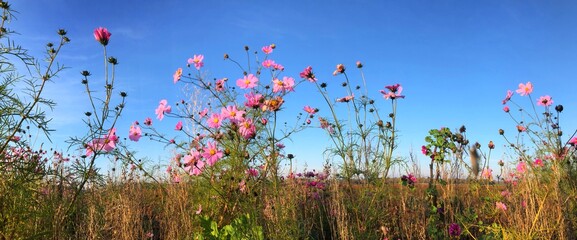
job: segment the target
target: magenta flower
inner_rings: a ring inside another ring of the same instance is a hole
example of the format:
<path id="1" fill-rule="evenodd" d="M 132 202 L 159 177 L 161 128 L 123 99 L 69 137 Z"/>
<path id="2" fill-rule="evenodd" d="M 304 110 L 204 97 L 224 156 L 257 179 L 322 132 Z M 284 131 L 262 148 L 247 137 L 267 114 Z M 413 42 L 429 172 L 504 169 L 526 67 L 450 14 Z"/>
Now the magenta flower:
<path id="1" fill-rule="evenodd" d="M 156 115 L 157 115 L 157 119 L 161 120 L 164 118 L 164 114 L 167 114 L 171 112 L 171 106 L 168 105 L 167 100 L 164 99 L 160 101 L 159 105 L 155 111 Z"/>
<path id="2" fill-rule="evenodd" d="M 275 63 L 276 64 L 273 60 L 269 59 L 266 60 L 262 62 L 262 66 L 268 69 L 269 68 L 274 67 Z"/>
<path id="3" fill-rule="evenodd" d="M 553 102 L 552 98 L 548 95 L 544 96 L 542 96 L 538 99 L 537 104 L 537 105 L 547 107 L 554 103 Z"/>
<path id="4" fill-rule="evenodd" d="M 175 84 L 181 79 L 182 73 L 182 68 L 178 68 L 174 74 L 173 75 L 173 81 Z"/>
<path id="5" fill-rule="evenodd" d="M 246 173 L 248 176 L 257 177 L 259 174 L 258 170 L 254 168 L 249 168 L 246 172 Z"/>
<path id="6" fill-rule="evenodd" d="M 513 93 L 510 89 L 509 91 L 508 89 L 507 94 L 504 100 L 502 100 L 502 104 L 505 105 L 509 100 L 510 102 L 511 96 L 512 98 Z"/>
<path id="7" fill-rule="evenodd" d="M 449 235 L 454 237 L 459 236 L 461 235 L 462 231 L 462 230 L 459 224 L 455 223 L 450 223 L 448 231 L 449 231 Z"/>
<path id="8" fill-rule="evenodd" d="M 527 82 L 526 84 L 521 83 L 520 82 L 519 87 L 516 91 L 518 93 L 522 96 L 529 95 L 533 90 L 533 86 L 531 82 Z"/>
<path id="9" fill-rule="evenodd" d="M 100 27 L 94 30 L 94 34 L 95 40 L 99 42 L 104 46 L 105 46 L 108 44 L 111 34 L 106 28 Z"/>
<path id="10" fill-rule="evenodd" d="M 180 121 L 176 124 L 175 129 L 175 130 L 180 131 L 182 130 L 183 126 L 182 121 Z"/>
<path id="11" fill-rule="evenodd" d="M 258 108 L 260 107 L 263 100 L 263 98 L 262 94 L 256 94 L 252 92 L 249 93 L 244 95 L 247 101 L 246 101 L 244 105 L 247 107 L 254 108 Z"/>
<path id="12" fill-rule="evenodd" d="M 276 70 L 284 71 L 284 66 L 280 64 L 276 63 L 275 62 L 272 66 L 273 69 Z"/>
<path id="13" fill-rule="evenodd" d="M 108 133 L 107 135 L 101 138 L 94 139 L 92 142 L 87 144 L 86 151 L 86 156 L 90 156 L 92 153 L 102 151 L 109 152 L 113 150 L 114 150 L 119 139 L 116 135 L 115 132 L 116 132 L 116 128 L 112 128 Z"/>
<path id="14" fill-rule="evenodd" d="M 509 113 L 510 109 L 508 106 L 504 106 L 503 109 L 504 112 Z"/>
<path id="15" fill-rule="evenodd" d="M 209 141 L 211 142 L 207 142 L 207 144 L 205 148 L 203 148 L 202 158 L 203 156 L 206 160 L 206 162 L 209 166 L 213 166 L 219 159 L 223 157 L 223 152 L 218 149 L 217 144 L 216 142 Z"/>
<path id="16" fill-rule="evenodd" d="M 312 73 L 312 68 L 313 67 L 309 66 L 303 70 L 300 74 L 300 77 L 304 79 L 306 79 L 310 82 L 316 82 L 317 80 L 313 72 Z"/>
<path id="17" fill-rule="evenodd" d="M 141 128 L 137 125 L 139 124 L 134 124 L 130 126 L 129 134 L 129 138 L 131 141 L 138 142 L 142 135 L 142 133 Z"/>
<path id="18" fill-rule="evenodd" d="M 401 85 L 399 84 L 394 84 L 396 85 L 384 86 L 390 91 L 388 92 L 384 91 L 386 90 L 380 90 L 380 93 L 384 95 L 382 96 L 386 99 L 390 99 L 403 98 L 406 96 L 402 95 L 401 94 L 403 89 Z"/>
<path id="19" fill-rule="evenodd" d="M 535 158 L 534 165 L 536 166 L 543 167 L 544 165 L 543 161 L 541 159 L 537 158 L 536 160 Z"/>
<path id="20" fill-rule="evenodd" d="M 210 128 L 219 128 L 221 126 L 222 120 L 222 116 L 216 113 L 214 113 L 211 115 L 212 116 L 208 118 L 207 123 Z"/>
<path id="21" fill-rule="evenodd" d="M 526 163 L 524 162 L 519 162 L 516 167 L 518 173 L 523 174 L 527 169 Z"/>
<path id="22" fill-rule="evenodd" d="M 247 89 L 256 87 L 258 82 L 258 78 L 256 78 L 253 74 L 249 74 L 249 75 L 246 76 L 246 75 L 242 78 L 237 80 L 237 86 L 238 86 L 242 89 Z"/>
<path id="23" fill-rule="evenodd" d="M 496 209 L 498 210 L 505 211 L 507 210 L 507 206 L 503 203 L 499 201 L 500 202 L 496 202 Z"/>
<path id="24" fill-rule="evenodd" d="M 204 58 L 205 57 L 201 54 L 197 55 L 194 55 L 193 58 L 189 58 L 188 60 L 188 64 L 194 64 L 194 65 L 197 70 L 201 70 L 199 69 L 204 66 L 203 60 Z"/>
<path id="25" fill-rule="evenodd" d="M 245 111 L 239 110 L 238 110 L 236 106 L 232 105 L 234 106 L 228 106 L 225 108 L 224 106 L 221 110 L 221 114 L 220 117 L 223 118 L 227 118 L 232 121 L 234 122 L 238 122 L 244 120 Z"/>
<path id="26" fill-rule="evenodd" d="M 244 121 L 239 124 L 239 132 L 243 138 L 248 139 L 252 138 L 255 136 L 256 132 L 256 128 L 254 124 L 253 123 L 252 119 L 245 119 Z"/>
<path id="27" fill-rule="evenodd" d="M 262 51 L 266 54 L 269 54 L 273 52 L 273 48 L 269 45 L 267 46 L 262 47 Z"/>

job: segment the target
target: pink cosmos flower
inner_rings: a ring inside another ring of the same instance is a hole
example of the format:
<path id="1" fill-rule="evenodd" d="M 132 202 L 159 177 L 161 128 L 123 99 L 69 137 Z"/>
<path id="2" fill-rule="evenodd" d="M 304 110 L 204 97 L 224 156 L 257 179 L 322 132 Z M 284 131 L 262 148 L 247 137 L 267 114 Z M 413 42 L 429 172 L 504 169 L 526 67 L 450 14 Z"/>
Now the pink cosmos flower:
<path id="1" fill-rule="evenodd" d="M 256 78 L 253 74 L 249 74 L 249 75 L 237 80 L 237 86 L 238 86 L 242 89 L 248 89 L 256 87 L 258 82 L 258 78 Z"/>
<path id="2" fill-rule="evenodd" d="M 254 168 L 249 168 L 246 172 L 246 173 L 248 176 L 257 177 L 259 174 L 258 170 Z"/>
<path id="3" fill-rule="evenodd" d="M 520 82 L 519 87 L 516 91 L 518 93 L 522 96 L 529 95 L 533 90 L 533 86 L 531 82 L 527 82 L 526 84 L 521 83 Z"/>
<path id="4" fill-rule="evenodd" d="M 268 69 L 269 68 L 273 67 L 276 63 L 272 60 L 270 59 L 268 59 L 262 62 L 262 66 Z"/>
<path id="5" fill-rule="evenodd" d="M 336 66 L 336 70 L 333 73 L 334 76 L 338 75 L 336 74 L 341 74 L 345 72 L 345 68 L 343 64 L 339 64 Z"/>
<path id="6" fill-rule="evenodd" d="M 100 27 L 94 30 L 94 34 L 95 40 L 99 42 L 104 46 L 105 46 L 108 44 L 111 34 L 106 28 Z"/>
<path id="7" fill-rule="evenodd" d="M 221 110 L 221 118 L 227 118 L 232 121 L 235 122 L 241 121 L 245 119 L 244 118 L 245 111 L 239 110 L 238 110 L 236 106 L 232 105 L 234 106 L 228 106 L 225 108 L 224 106 Z"/>
<path id="8" fill-rule="evenodd" d="M 203 205 L 199 204 L 199 208 L 198 209 L 195 213 L 197 215 L 201 214 L 202 210 L 202 206 Z"/>
<path id="9" fill-rule="evenodd" d="M 544 96 L 542 96 L 538 99 L 537 104 L 537 105 L 547 107 L 554 103 L 553 102 L 552 98 L 548 95 Z"/>
<path id="10" fill-rule="evenodd" d="M 262 94 L 256 94 L 252 92 L 249 93 L 244 95 L 247 101 L 246 101 L 244 105 L 247 107 L 254 108 L 259 108 L 263 99 L 263 98 Z"/>
<path id="11" fill-rule="evenodd" d="M 190 175 L 194 175 L 197 176 L 201 174 L 205 164 L 201 159 L 201 154 L 196 149 L 192 149 L 189 154 L 187 154 L 184 158 L 184 162 L 185 166 L 184 170 L 190 174 Z"/>
<path id="12" fill-rule="evenodd" d="M 294 79 L 290 77 L 283 77 L 283 79 L 282 81 L 276 78 L 273 81 L 273 92 L 276 93 L 280 91 L 284 92 L 289 91 L 294 91 Z"/>
<path id="13" fill-rule="evenodd" d="M 510 89 L 509 91 L 508 89 L 507 94 L 504 100 L 502 100 L 502 104 L 505 105 L 509 100 L 510 102 L 511 96 L 512 98 L 513 93 Z"/>
<path id="14" fill-rule="evenodd" d="M 168 105 L 167 100 L 164 99 L 160 101 L 159 105 L 155 111 L 156 115 L 157 115 L 157 119 L 161 120 L 164 118 L 164 114 L 167 114 L 171 112 L 171 106 Z"/>
<path id="15" fill-rule="evenodd" d="M 504 112 L 509 113 L 510 109 L 508 106 L 504 106 L 503 109 Z"/>
<path id="16" fill-rule="evenodd" d="M 116 132 L 116 128 L 112 128 L 104 137 L 100 138 L 94 139 L 91 143 L 87 144 L 86 152 L 85 156 L 90 156 L 92 153 L 102 151 L 109 152 L 113 150 L 114 150 L 119 139 L 116 135 L 115 132 Z"/>
<path id="17" fill-rule="evenodd" d="M 304 107 L 304 111 L 310 114 L 311 115 L 315 114 L 316 113 L 316 109 L 313 108 L 307 105 L 307 106 Z"/>
<path id="18" fill-rule="evenodd" d="M 222 120 L 222 116 L 217 113 L 213 113 L 209 119 L 208 117 L 207 123 L 210 128 L 219 128 L 221 126 Z"/>
<path id="19" fill-rule="evenodd" d="M 173 81 L 175 85 L 181 78 L 182 74 L 182 68 L 178 68 L 174 74 L 173 75 Z"/>
<path id="20" fill-rule="evenodd" d="M 196 69 L 199 70 L 200 70 L 200 68 L 204 66 L 203 60 L 204 58 L 205 57 L 201 54 L 197 55 L 194 55 L 193 58 L 189 58 L 188 60 L 188 64 L 194 64 Z"/>
<path id="21" fill-rule="evenodd" d="M 498 210 L 505 211 L 507 210 L 507 206 L 503 203 L 499 201 L 500 202 L 496 202 L 496 209 Z"/>
<path id="22" fill-rule="evenodd" d="M 15 136 L 17 135 L 13 136 L 10 140 L 10 141 L 14 142 L 18 142 L 22 139 L 21 138 L 20 136 Z"/>
<path id="23" fill-rule="evenodd" d="M 518 132 L 525 132 L 526 131 L 526 127 L 522 126 L 523 125 L 518 125 L 517 128 Z"/>
<path id="24" fill-rule="evenodd" d="M 243 138 L 248 139 L 249 139 L 255 136 L 256 130 L 256 128 L 254 124 L 253 123 L 252 119 L 245 119 L 244 121 L 239 124 L 239 132 Z"/>
<path id="25" fill-rule="evenodd" d="M 218 149 L 217 144 L 216 142 L 209 141 L 206 146 L 203 150 L 202 157 L 206 158 L 206 162 L 209 166 L 213 166 L 219 159 L 223 157 L 223 153 L 222 151 Z"/>
<path id="26" fill-rule="evenodd" d="M 265 118 L 261 118 L 261 123 L 262 125 L 266 125 L 268 122 L 269 121 Z"/>
<path id="27" fill-rule="evenodd" d="M 536 160 L 535 158 L 534 165 L 539 167 L 543 167 L 544 165 L 543 161 L 541 159 L 537 158 Z"/>
<path id="28" fill-rule="evenodd" d="M 144 120 L 144 125 L 149 126 L 153 125 L 152 124 L 152 119 L 148 117 Z"/>
<path id="29" fill-rule="evenodd" d="M 312 73 L 312 68 L 313 67 L 309 66 L 303 70 L 300 74 L 300 77 L 304 79 L 306 79 L 310 82 L 316 82 L 317 80 L 313 72 Z"/>
<path id="30" fill-rule="evenodd" d="M 180 131 L 182 130 L 183 126 L 182 121 L 180 121 L 176 124 L 175 129 L 175 130 Z"/>
<path id="31" fill-rule="evenodd" d="M 262 47 L 262 51 L 266 54 L 269 54 L 273 52 L 273 48 L 269 45 L 267 46 Z"/>
<path id="32" fill-rule="evenodd" d="M 527 169 L 526 163 L 524 162 L 519 162 L 516 167 L 518 173 L 523 174 Z"/>
<path id="33" fill-rule="evenodd" d="M 386 99 L 390 99 L 403 98 L 406 96 L 402 95 L 401 94 L 403 89 L 401 85 L 399 84 L 394 84 L 396 85 L 384 86 L 390 91 L 388 92 L 384 91 L 386 90 L 380 90 L 380 93 L 384 95 L 382 96 Z"/>
<path id="34" fill-rule="evenodd" d="M 142 133 L 141 128 L 137 125 L 139 124 L 134 124 L 130 126 L 129 134 L 129 138 L 131 141 L 138 142 L 142 135 Z"/>
<path id="35" fill-rule="evenodd" d="M 481 175 L 483 179 L 484 178 L 490 180 L 492 179 L 492 170 L 489 168 L 485 168 L 485 170 L 484 168 Z"/>

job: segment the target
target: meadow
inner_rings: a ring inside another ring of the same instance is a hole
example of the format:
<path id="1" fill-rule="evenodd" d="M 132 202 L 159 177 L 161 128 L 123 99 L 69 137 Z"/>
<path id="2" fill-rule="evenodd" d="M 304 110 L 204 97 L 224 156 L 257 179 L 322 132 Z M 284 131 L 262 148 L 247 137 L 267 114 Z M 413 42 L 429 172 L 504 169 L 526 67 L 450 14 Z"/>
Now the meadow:
<path id="1" fill-rule="evenodd" d="M 46 110 L 54 107 L 58 100 L 45 98 L 44 88 L 66 69 L 57 62 L 60 51 L 72 41 L 64 29 L 58 30 L 53 42 L 47 43 L 44 57 L 35 57 L 9 38 L 16 32 L 8 27 L 14 16 L 9 3 L 0 1 L 3 13 L 0 28 L 0 96 L 0 239 L 462 239 L 574 239 L 577 234 L 577 130 L 562 128 L 563 111 L 574 111 L 571 105 L 554 104 L 551 95 L 534 96 L 532 82 L 519 83 L 514 90 L 503 89 L 503 114 L 511 116 L 510 124 L 495 130 L 509 145 L 511 159 L 491 165 L 495 144 L 474 142 L 475 136 L 468 136 L 466 126 L 438 127 L 423 135 L 426 142 L 418 156 L 427 160 L 427 169 L 420 169 L 416 156 L 398 157 L 398 108 L 405 97 L 401 83 L 384 86 L 374 100 L 366 86 L 362 61 L 350 66 L 337 64 L 333 73 L 336 83 L 318 80 L 313 66 L 305 67 L 298 76 L 287 76 L 273 53 L 288 50 L 273 45 L 245 46 L 243 55 L 223 54 L 223 59 L 239 69 L 237 75 L 217 79 L 206 77 L 204 55 L 195 54 L 175 71 L 169 84 L 181 85 L 188 93 L 187 98 L 175 103 L 160 98 L 158 105 L 150 108 L 156 116 L 133 121 L 128 133 L 117 132 L 119 118 L 132 118 L 122 114 L 131 95 L 117 88 L 116 69 L 122 66 L 107 48 L 113 35 L 103 26 L 85 31 L 94 37 L 94 48 L 102 48 L 102 78 L 94 78 L 89 70 L 78 73 L 91 109 L 77 118 L 86 125 L 68 140 L 70 152 L 56 151 L 47 142 L 37 146 L 30 143 L 36 133 L 50 138 L 51 130 Z M 294 149 L 287 149 L 282 142 L 311 128 L 322 129 L 325 135 L 317 137 L 330 143 L 324 151 L 329 160 L 321 170 L 296 170 Z M 294 90 L 305 85 L 316 89 L 325 106 L 304 106 L 291 121 L 279 117 L 287 96 L 297 94 Z M 164 161 L 168 168 L 146 163 L 137 158 L 138 142 L 145 138 L 166 147 L 174 156 Z M 166 117 L 178 120 L 172 131 L 164 132 L 158 128 Z M 328 89 L 327 84 L 338 84 L 346 94 L 337 96 Z M 97 161 L 111 161 L 114 168 L 98 169 Z"/>

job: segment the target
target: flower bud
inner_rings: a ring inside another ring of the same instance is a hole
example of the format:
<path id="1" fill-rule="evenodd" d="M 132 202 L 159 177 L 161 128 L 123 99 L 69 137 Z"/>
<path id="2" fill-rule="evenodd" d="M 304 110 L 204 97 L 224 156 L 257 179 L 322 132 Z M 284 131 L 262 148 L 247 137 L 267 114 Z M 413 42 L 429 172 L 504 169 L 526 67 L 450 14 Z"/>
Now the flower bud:
<path id="1" fill-rule="evenodd" d="M 563 105 L 557 105 L 555 108 L 556 111 L 560 113 L 563 111 Z"/>
<path id="2" fill-rule="evenodd" d="M 499 133 L 500 135 L 504 135 L 504 130 L 503 129 L 499 129 Z"/>

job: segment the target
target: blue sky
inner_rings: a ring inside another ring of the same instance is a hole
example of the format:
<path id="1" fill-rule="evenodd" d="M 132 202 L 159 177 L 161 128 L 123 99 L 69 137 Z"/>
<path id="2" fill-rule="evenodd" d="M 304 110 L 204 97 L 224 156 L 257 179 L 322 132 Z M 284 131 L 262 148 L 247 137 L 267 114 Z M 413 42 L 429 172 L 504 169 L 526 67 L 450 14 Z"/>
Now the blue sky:
<path id="1" fill-rule="evenodd" d="M 359 60 L 365 64 L 364 70 L 373 98 L 380 100 L 382 111 L 390 107 L 377 91 L 387 85 L 402 83 L 406 97 L 398 103 L 400 144 L 395 155 L 408 158 L 411 148 L 421 160 L 420 148 L 429 129 L 445 126 L 454 129 L 466 124 L 469 139 L 486 145 L 492 139 L 497 145 L 497 156 L 493 155 L 493 163 L 504 157 L 503 141 L 497 132 L 500 127 L 512 134 L 516 126 L 502 110 L 501 102 L 507 90 L 514 90 L 519 83 L 530 81 L 535 85 L 533 99 L 546 94 L 551 95 L 554 101 L 565 105 L 563 128 L 567 134 L 577 127 L 570 119 L 577 117 L 574 93 L 577 89 L 574 83 L 577 75 L 577 3 L 573 1 L 262 1 L 116 1 L 20 0 L 12 2 L 13 8 L 19 12 L 11 27 L 21 33 L 13 38 L 35 53 L 39 53 L 47 41 L 56 40 L 55 31 L 61 27 L 67 30 L 72 41 L 62 52 L 59 62 L 69 67 L 47 90 L 47 97 L 51 97 L 59 104 L 53 112 L 55 132 L 53 136 L 57 148 L 67 148 L 61 141 L 82 125 L 81 118 L 87 109 L 88 99 L 82 93 L 80 70 L 90 70 L 93 74 L 91 81 L 97 82 L 102 76 L 102 49 L 92 36 L 92 31 L 99 26 L 108 28 L 112 35 L 108 49 L 109 55 L 119 58 L 117 89 L 129 92 L 127 107 L 118 130 L 120 134 L 127 134 L 131 122 L 153 116 L 159 100 L 165 98 L 174 103 L 183 97 L 181 86 L 172 84 L 172 73 L 194 54 L 204 54 L 205 68 L 211 77 L 236 79 L 241 76 L 232 63 L 221 60 L 224 52 L 239 60 L 244 60 L 243 45 L 255 50 L 272 43 L 278 46 L 271 57 L 286 67 L 285 74 L 296 78 L 304 67 L 312 65 L 319 80 L 334 85 L 335 98 L 345 94 L 338 86 L 344 78 L 331 76 L 336 64 L 343 63 L 348 67 L 347 73 L 355 80 L 360 80 L 353 63 Z M 330 142 L 319 130 L 313 129 L 294 136 L 291 142 L 286 142 L 288 152 L 295 153 L 300 164 L 306 162 L 311 168 L 319 168 L 323 162 L 322 151 Z M 296 97 L 287 99 L 287 112 L 298 112 L 305 105 L 319 107 L 322 115 L 328 114 L 327 109 L 314 87 L 303 84 L 296 89 Z M 133 148 L 156 161 L 167 162 L 170 151 L 159 144 L 151 144 L 143 139 Z M 170 132 L 177 120 L 169 119 L 162 122 Z M 528 100 L 517 95 L 514 99 L 527 107 Z"/>

